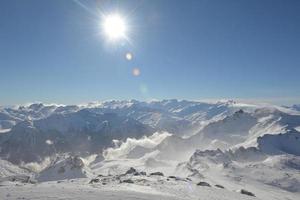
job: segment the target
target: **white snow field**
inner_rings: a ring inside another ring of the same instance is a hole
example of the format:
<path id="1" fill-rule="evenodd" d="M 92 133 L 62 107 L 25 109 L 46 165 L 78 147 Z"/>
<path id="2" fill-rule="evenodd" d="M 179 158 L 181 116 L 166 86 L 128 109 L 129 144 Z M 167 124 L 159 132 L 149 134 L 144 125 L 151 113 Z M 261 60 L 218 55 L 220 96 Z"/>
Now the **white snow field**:
<path id="1" fill-rule="evenodd" d="M 248 104 L 232 101 L 204 102 L 169 100 L 147 102 L 131 101 L 110 101 L 71 106 L 35 104 L 0 109 L 0 200 L 31 199 L 47 200 L 56 199 L 66 200 L 83 199 L 123 200 L 130 199 L 152 199 L 239 200 L 250 199 L 273 200 L 300 200 L 300 112 L 294 107 L 285 107 L 262 104 Z"/>
<path id="2" fill-rule="evenodd" d="M 75 200 L 88 199 L 96 200 L 100 199 L 115 200 L 134 199 L 149 200 L 158 199 L 162 200 L 183 199 L 201 199 L 205 200 L 220 199 L 228 200 L 237 199 L 243 200 L 249 199 L 253 199 L 253 197 L 249 197 L 245 195 L 221 189 L 195 186 L 188 183 L 169 183 L 164 185 L 160 182 L 156 183 L 151 183 L 150 186 L 134 185 L 128 183 L 120 185 L 119 184 L 101 185 L 90 185 L 84 180 L 79 180 L 71 183 L 67 182 L 58 183 L 54 182 L 48 182 L 35 185 L 24 185 L 20 186 L 2 185 L 0 189 L 0 198 L 4 200 L 17 199 L 39 200 L 48 199 L 71 199 Z"/>
<path id="3" fill-rule="evenodd" d="M 168 176 L 166 173 L 164 176 L 152 175 L 148 171 L 147 175 L 139 175 L 119 173 L 117 169 L 121 171 L 125 169 L 127 165 L 140 165 L 141 168 L 147 168 L 141 165 L 141 160 L 119 160 L 117 161 L 106 161 L 101 168 L 94 171 L 107 171 L 107 168 L 114 169 L 115 175 L 94 175 L 93 178 L 76 178 L 72 176 L 73 179 L 68 178 L 63 180 L 55 181 L 48 181 L 36 183 L 26 183 L 6 181 L 1 182 L 0 187 L 0 199 L 65 199 L 158 199 L 198 199 L 209 200 L 213 199 L 220 200 L 230 200 L 234 199 L 238 200 L 249 199 L 261 199 L 272 200 L 276 199 L 280 200 L 285 199 L 299 199 L 300 193 L 283 190 L 273 186 L 264 184 L 255 180 L 250 173 L 244 180 L 242 174 L 247 174 L 247 170 L 243 171 L 243 167 L 239 168 L 243 172 L 231 173 L 224 172 L 221 168 L 216 166 L 212 169 L 204 173 L 205 178 L 187 178 L 184 176 Z M 252 192 L 256 197 L 245 195 L 240 193 L 241 189 L 245 189 Z M 198 186 L 199 179 L 208 183 L 212 186 Z M 274 173 L 265 169 L 262 173 Z M 148 169 L 152 172 L 159 168 Z M 225 187 L 223 188 L 216 187 L 217 184 Z M 172 170 L 167 167 L 165 171 Z M 126 183 L 129 179 L 133 182 Z M 176 174 L 175 171 L 169 174 Z"/>

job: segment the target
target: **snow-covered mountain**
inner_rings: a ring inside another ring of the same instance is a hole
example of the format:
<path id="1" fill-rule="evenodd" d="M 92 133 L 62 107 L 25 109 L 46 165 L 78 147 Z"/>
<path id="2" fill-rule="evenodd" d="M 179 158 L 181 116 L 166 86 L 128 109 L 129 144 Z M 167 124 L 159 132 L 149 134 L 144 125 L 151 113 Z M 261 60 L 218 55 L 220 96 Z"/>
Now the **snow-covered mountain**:
<path id="1" fill-rule="evenodd" d="M 252 147 L 247 149 L 241 148 L 234 151 L 208 150 L 203 151 L 197 150 L 191 157 L 188 162 L 179 164 L 177 168 L 178 173 L 188 174 L 189 177 L 199 177 L 211 183 L 218 183 L 228 188 L 238 185 L 242 185 L 245 187 L 249 188 L 256 193 L 262 193 L 261 189 L 265 188 L 267 193 L 270 191 L 269 186 L 270 186 L 287 191 L 294 192 L 299 192 L 300 174 L 299 172 L 300 162 L 299 156 L 296 156 L 288 154 L 275 155 L 269 156 L 259 149 L 258 149 Z"/>
<path id="2" fill-rule="evenodd" d="M 291 105 L 291 109 L 298 111 L 300 111 L 300 104 L 296 104 L 292 106 Z"/>
<path id="3" fill-rule="evenodd" d="M 218 148 L 225 149 L 241 145 L 246 147 L 257 145 L 257 138 L 266 134 L 278 134 L 300 127 L 300 113 L 290 108 L 267 105 L 238 103 L 233 101 L 205 102 L 199 102 L 173 99 L 160 101 L 142 102 L 134 100 L 124 101 L 112 101 L 98 102 L 81 105 L 62 105 L 37 103 L 24 106 L 5 108 L 0 108 L 0 128 L 1 156 L 13 162 L 27 161 L 26 162 L 34 161 L 57 152 L 98 152 L 110 145 L 113 139 L 125 139 L 129 137 L 137 138 L 154 133 L 156 131 L 168 131 L 174 135 L 165 139 L 157 149 L 164 150 L 168 156 L 179 146 L 190 153 L 197 148 L 205 149 L 209 148 L 214 149 Z M 186 155 L 185 150 L 181 153 Z"/>
<path id="4" fill-rule="evenodd" d="M 28 120 L 38 120 L 46 118 L 54 114 L 64 114 L 73 113 L 85 109 L 97 113 L 115 113 L 121 116 L 129 117 L 141 122 L 141 123 L 149 125 L 158 130 L 166 131 L 181 135 L 187 134 L 188 135 L 196 132 L 201 126 L 206 125 L 209 120 L 217 120 L 225 117 L 226 115 L 231 114 L 236 111 L 241 107 L 246 107 L 250 109 L 255 105 L 247 105 L 239 104 L 233 101 L 228 101 L 212 103 L 178 100 L 175 99 L 171 100 L 144 102 L 134 100 L 124 101 L 114 101 L 116 100 L 102 102 L 98 102 L 79 105 L 61 105 L 36 103 L 24 106 L 16 106 L 8 108 L 0 108 L 0 121 L 2 124 L 2 120 L 12 120 L 15 124 L 21 121 Z"/>
<path id="5" fill-rule="evenodd" d="M 138 138 L 143 136 L 152 134 L 154 129 L 135 120 L 128 117 L 120 116 L 114 113 L 102 113 L 100 114 L 91 112 L 83 108 L 82 110 L 65 114 L 59 113 L 60 114 L 55 113 L 45 118 L 37 120 L 27 120 L 20 122 L 16 125 L 7 133 L 0 135 L 1 147 L 0 155 L 12 162 L 17 163 L 22 161 L 27 162 L 31 162 L 40 160 L 47 156 L 57 153 L 74 152 L 81 154 L 88 153 L 101 152 L 103 148 L 105 148 L 112 144 L 112 139 L 124 139 L 128 137 L 133 137 Z"/>
<path id="6" fill-rule="evenodd" d="M 96 188 L 100 195 L 105 196 L 106 192 L 139 198 L 146 195 L 147 198 L 172 199 L 249 199 L 253 195 L 260 199 L 297 199 L 300 195 L 300 113 L 296 106 L 288 107 L 260 104 L 249 104 L 233 101 L 203 102 L 179 100 L 172 100 L 144 102 L 134 100 L 97 102 L 79 105 L 48 105 L 39 103 L 0 109 L 0 171 L 2 171 L 0 183 L 11 189 L 11 182 L 21 182 L 42 197 L 43 188 L 57 188 L 55 184 L 60 184 L 70 192 L 75 194 L 82 188 Z M 38 190 L 28 185 L 33 177 L 39 182 Z M 32 170 L 33 166 L 42 170 Z M 127 193 L 130 187 L 133 193 Z M 48 159 L 52 162 L 41 162 Z"/>

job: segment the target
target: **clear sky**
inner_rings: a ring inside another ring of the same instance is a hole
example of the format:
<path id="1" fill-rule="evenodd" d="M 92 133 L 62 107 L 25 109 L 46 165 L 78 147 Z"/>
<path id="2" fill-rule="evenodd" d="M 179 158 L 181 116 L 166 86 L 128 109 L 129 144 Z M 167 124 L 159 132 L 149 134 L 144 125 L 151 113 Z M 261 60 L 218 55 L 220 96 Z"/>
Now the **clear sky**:
<path id="1" fill-rule="evenodd" d="M 67 104 L 112 99 L 136 99 L 143 100 L 173 98 L 198 100 L 203 99 L 231 99 L 266 100 L 281 104 L 300 103 L 300 1 L 296 0 L 162 0 L 132 0 L 104 1 L 82 0 L 78 1 L 66 0 L 0 0 L 0 105 L 15 104 L 37 101 L 63 103 Z M 110 42 L 102 35 L 101 14 L 116 13 L 126 17 L 129 41 L 125 40 Z M 129 61 L 124 58 L 127 52 L 133 53 L 133 59 Z M 134 76 L 131 71 L 137 67 L 140 71 L 139 76 Z"/>

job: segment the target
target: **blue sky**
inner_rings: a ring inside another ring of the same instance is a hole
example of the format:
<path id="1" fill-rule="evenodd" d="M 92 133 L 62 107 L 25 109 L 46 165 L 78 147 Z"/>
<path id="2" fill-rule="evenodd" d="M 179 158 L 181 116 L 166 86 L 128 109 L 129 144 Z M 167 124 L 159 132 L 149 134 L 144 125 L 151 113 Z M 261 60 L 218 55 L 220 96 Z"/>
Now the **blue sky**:
<path id="1" fill-rule="evenodd" d="M 300 103 L 300 1 L 294 0 L 226 0 L 196 0 L 182 1 L 170 0 L 90 1 L 52 0 L 45 1 L 35 0 L 1 0 L 0 5 L 0 105 L 15 104 L 37 101 L 63 103 L 69 104 L 110 99 L 135 99 L 144 100 L 169 98 L 190 99 L 238 99 L 270 101 L 279 104 Z M 100 13 L 117 13 L 125 16 L 128 24 L 130 42 L 122 41 L 111 43 L 101 34 L 101 20 Z M 133 68 L 140 68 L 141 76 L 132 76 Z M 130 52 L 134 55 L 131 61 L 125 59 L 126 52 Z"/>

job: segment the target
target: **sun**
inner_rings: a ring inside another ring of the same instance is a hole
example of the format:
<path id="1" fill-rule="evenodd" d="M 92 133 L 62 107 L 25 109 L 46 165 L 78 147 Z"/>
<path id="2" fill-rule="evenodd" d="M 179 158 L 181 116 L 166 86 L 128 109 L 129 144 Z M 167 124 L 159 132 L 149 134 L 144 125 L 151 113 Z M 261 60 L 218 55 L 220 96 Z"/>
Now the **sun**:
<path id="1" fill-rule="evenodd" d="M 105 16 L 103 20 L 102 27 L 104 33 L 108 38 L 110 40 L 116 40 L 124 38 L 126 38 L 127 26 L 124 18 L 118 14 L 111 14 L 106 16 Z"/>

